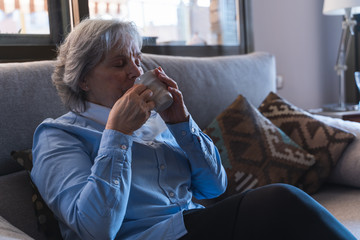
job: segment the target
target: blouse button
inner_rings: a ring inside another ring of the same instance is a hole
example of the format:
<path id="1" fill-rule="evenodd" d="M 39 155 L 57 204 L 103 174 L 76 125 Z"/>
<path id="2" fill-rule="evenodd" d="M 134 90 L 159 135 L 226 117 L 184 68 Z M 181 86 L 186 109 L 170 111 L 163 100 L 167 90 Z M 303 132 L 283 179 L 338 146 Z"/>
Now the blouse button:
<path id="1" fill-rule="evenodd" d="M 174 197 L 175 195 L 175 193 L 171 192 L 169 194 L 170 197 Z"/>
<path id="2" fill-rule="evenodd" d="M 165 169 L 165 165 L 163 164 L 161 164 L 160 167 L 161 170 L 164 170 Z"/>
<path id="3" fill-rule="evenodd" d="M 113 180 L 113 183 L 116 185 L 120 184 L 119 183 L 119 181 L 117 180 Z"/>
<path id="4" fill-rule="evenodd" d="M 194 127 L 191 129 L 192 133 L 195 133 L 195 128 Z"/>
<path id="5" fill-rule="evenodd" d="M 120 148 L 124 150 L 128 149 L 127 148 L 127 146 L 125 145 L 120 145 Z"/>

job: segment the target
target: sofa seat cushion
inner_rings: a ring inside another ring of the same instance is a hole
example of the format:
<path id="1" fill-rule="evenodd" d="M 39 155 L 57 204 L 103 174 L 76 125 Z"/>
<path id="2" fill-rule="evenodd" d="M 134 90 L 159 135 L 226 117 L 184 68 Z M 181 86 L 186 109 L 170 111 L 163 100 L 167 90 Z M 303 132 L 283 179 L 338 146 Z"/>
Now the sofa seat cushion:
<path id="1" fill-rule="evenodd" d="M 360 240 L 360 220 L 359 216 L 360 208 L 360 189 L 341 185 L 331 184 L 324 184 L 317 193 L 312 196 L 316 200 L 332 213 L 339 221 L 343 224 Z"/>

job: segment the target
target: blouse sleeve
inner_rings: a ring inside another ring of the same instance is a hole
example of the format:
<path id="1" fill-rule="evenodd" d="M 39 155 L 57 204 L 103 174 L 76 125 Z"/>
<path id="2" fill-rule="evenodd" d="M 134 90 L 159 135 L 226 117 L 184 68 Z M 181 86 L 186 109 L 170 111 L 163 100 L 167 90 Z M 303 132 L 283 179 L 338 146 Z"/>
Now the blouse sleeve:
<path id="1" fill-rule="evenodd" d="M 34 165 L 31 174 L 33 180 L 42 196 L 56 216 L 65 223 L 82 239 L 114 239 L 123 221 L 128 201 L 131 179 L 131 153 L 132 141 L 131 137 L 112 130 L 104 130 L 99 147 L 98 154 L 93 163 L 90 159 L 90 155 L 83 141 L 65 130 L 43 125 L 36 130 L 34 137 L 33 153 Z"/>
<path id="2" fill-rule="evenodd" d="M 189 121 L 177 124 L 168 124 L 169 129 L 182 149 L 183 149 L 187 156 L 192 172 L 192 189 L 194 196 L 198 199 L 214 198 L 220 195 L 226 190 L 227 182 L 227 178 L 226 173 L 221 163 L 221 159 L 218 151 L 216 147 L 208 136 L 200 130 L 200 129 L 191 117 L 190 117 Z"/>

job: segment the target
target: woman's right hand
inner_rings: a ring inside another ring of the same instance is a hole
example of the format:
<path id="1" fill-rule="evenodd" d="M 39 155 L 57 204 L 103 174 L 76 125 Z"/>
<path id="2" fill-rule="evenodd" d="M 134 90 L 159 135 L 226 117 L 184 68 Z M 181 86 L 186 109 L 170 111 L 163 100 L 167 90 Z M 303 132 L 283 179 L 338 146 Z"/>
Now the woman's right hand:
<path id="1" fill-rule="evenodd" d="M 139 85 L 135 85 L 131 88 L 120 98 L 116 101 L 111 110 L 109 116 L 105 129 L 113 129 L 128 135 L 132 135 L 133 132 L 141 127 L 147 120 L 150 116 L 151 110 L 155 109 L 155 103 L 150 99 L 153 94 L 153 92 L 144 85 L 140 84 Z"/>

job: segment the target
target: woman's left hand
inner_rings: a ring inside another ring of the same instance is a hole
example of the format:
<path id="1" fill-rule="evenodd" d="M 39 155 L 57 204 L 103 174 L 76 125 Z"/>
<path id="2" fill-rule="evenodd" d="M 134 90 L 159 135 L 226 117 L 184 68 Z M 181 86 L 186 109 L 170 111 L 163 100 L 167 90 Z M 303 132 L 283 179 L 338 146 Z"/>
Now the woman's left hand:
<path id="1" fill-rule="evenodd" d="M 161 67 L 159 67 L 154 70 L 156 77 L 167 86 L 167 90 L 170 92 L 173 97 L 173 102 L 171 106 L 162 112 L 159 113 L 160 115 L 166 123 L 173 124 L 188 121 L 189 119 L 189 114 L 187 109 L 184 103 L 182 94 L 178 88 L 177 83 L 173 80 L 167 76 Z"/>

